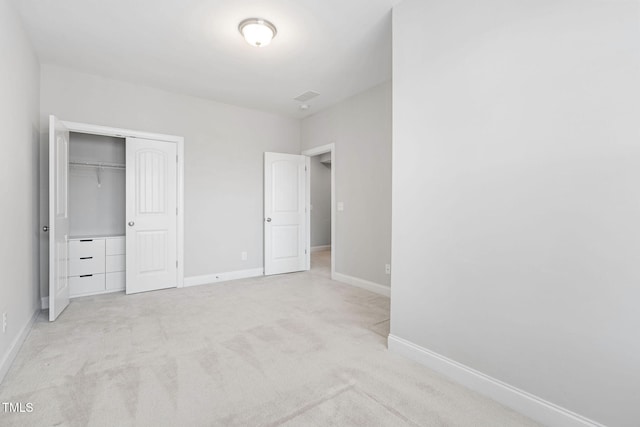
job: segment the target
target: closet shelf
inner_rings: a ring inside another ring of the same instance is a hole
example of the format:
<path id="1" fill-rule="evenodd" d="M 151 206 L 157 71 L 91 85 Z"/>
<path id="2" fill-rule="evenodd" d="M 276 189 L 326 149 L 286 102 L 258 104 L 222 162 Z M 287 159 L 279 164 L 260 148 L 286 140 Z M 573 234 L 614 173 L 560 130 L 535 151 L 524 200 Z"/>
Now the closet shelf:
<path id="1" fill-rule="evenodd" d="M 91 167 L 95 168 L 114 169 L 125 169 L 125 164 L 106 163 L 98 162 L 100 163 L 92 162 L 69 162 L 69 166 L 80 167 Z"/>

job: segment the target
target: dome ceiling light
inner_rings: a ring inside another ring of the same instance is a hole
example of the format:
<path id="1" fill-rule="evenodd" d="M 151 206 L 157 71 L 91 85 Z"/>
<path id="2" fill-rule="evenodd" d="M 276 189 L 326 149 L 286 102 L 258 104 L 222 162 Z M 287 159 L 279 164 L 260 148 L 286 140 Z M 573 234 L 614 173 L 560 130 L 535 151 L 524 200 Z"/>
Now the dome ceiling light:
<path id="1" fill-rule="evenodd" d="M 238 29 L 248 43 L 253 46 L 258 47 L 264 47 L 270 44 L 271 40 L 277 35 L 277 28 L 270 22 L 266 20 L 258 18 L 248 18 L 239 23 Z"/>

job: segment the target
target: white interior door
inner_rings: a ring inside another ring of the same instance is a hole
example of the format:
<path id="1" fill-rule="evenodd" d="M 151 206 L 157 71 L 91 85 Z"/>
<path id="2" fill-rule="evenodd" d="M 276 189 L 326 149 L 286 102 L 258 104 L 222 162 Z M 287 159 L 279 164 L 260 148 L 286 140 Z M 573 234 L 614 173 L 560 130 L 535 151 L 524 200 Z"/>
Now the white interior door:
<path id="1" fill-rule="evenodd" d="M 62 122 L 54 116 L 50 116 L 49 139 L 49 320 L 54 321 L 69 304 L 68 255 L 69 221 L 68 199 L 69 185 L 68 181 L 69 169 L 69 132 Z"/>
<path id="2" fill-rule="evenodd" d="M 264 195 L 264 209 L 265 275 L 271 275 L 306 270 L 310 268 L 308 260 L 307 204 L 307 172 L 309 168 L 309 158 L 305 156 L 266 152 L 265 156 L 264 179 L 265 186 Z"/>
<path id="3" fill-rule="evenodd" d="M 126 144 L 126 291 L 127 294 L 177 287 L 177 148 L 175 143 L 127 137 Z"/>

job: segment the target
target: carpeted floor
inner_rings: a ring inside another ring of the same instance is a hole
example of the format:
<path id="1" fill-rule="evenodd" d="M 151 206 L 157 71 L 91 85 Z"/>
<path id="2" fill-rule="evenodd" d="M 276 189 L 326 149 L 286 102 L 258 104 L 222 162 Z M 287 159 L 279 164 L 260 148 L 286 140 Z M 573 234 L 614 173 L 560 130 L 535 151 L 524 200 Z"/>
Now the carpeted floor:
<path id="1" fill-rule="evenodd" d="M 7 414 L 0 411 L 0 425 L 195 426 L 535 426 L 534 422 L 498 404 L 449 381 L 422 366 L 388 352 L 385 348 L 389 325 L 389 299 L 330 280 L 328 252 L 313 254 L 313 271 L 127 296 L 121 293 L 74 300 L 57 321 L 49 324 L 43 311 L 0 389 L 0 402 L 33 402 L 33 413 Z"/>

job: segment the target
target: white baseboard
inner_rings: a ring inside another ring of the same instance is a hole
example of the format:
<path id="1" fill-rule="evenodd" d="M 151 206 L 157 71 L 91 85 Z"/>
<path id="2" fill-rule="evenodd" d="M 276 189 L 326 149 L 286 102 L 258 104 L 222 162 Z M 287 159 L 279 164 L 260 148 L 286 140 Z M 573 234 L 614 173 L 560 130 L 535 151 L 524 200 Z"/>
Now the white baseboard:
<path id="1" fill-rule="evenodd" d="M 184 282 L 184 287 L 196 286 L 217 283 L 240 279 L 256 277 L 265 275 L 262 267 L 254 269 L 235 271 L 215 274 L 203 275 L 199 276 L 185 277 Z"/>
<path id="2" fill-rule="evenodd" d="M 389 350 L 422 364 L 448 377 L 466 387 L 491 398 L 504 405 L 549 427 L 604 427 L 603 425 L 545 400 L 473 369 L 462 364 L 417 345 L 411 342 L 393 335 L 388 336 L 388 346 Z"/>
<path id="3" fill-rule="evenodd" d="M 341 282 L 373 292 L 382 295 L 389 297 L 390 295 L 390 287 L 362 279 L 342 274 L 337 272 L 333 274 L 332 279 Z"/>
<path id="4" fill-rule="evenodd" d="M 184 278 L 184 287 L 196 286 L 215 283 L 219 283 L 234 280 L 261 276 L 265 273 L 262 268 L 236 271 L 215 274 L 187 277 Z M 41 308 L 44 310 L 49 308 L 49 297 L 47 296 L 41 298 Z M 118 291 L 109 291 L 102 293 L 120 292 Z"/>
<path id="5" fill-rule="evenodd" d="M 21 347 L 36 320 L 40 310 L 36 310 L 29 321 L 24 326 L 18 335 L 11 344 L 6 354 L 0 362 L 0 383 L 2 383 Z"/>
<path id="6" fill-rule="evenodd" d="M 311 252 L 312 253 L 331 250 L 331 245 L 324 245 L 320 246 L 316 246 L 310 248 Z"/>

